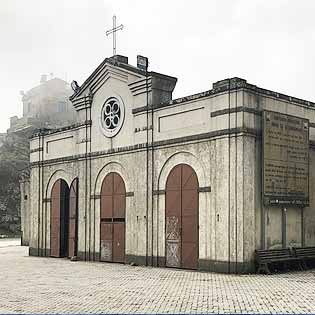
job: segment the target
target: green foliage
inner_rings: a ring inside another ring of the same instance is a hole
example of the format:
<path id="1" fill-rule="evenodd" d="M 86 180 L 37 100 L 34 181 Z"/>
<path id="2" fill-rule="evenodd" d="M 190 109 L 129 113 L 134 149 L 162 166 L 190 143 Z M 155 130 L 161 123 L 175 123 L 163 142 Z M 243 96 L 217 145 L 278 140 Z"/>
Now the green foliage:
<path id="1" fill-rule="evenodd" d="M 21 175 L 27 176 L 29 172 L 29 134 L 25 133 L 13 133 L 8 135 L 4 143 L 0 149 L 0 224 L 9 216 L 16 217 L 20 215 L 20 195 L 19 180 Z"/>

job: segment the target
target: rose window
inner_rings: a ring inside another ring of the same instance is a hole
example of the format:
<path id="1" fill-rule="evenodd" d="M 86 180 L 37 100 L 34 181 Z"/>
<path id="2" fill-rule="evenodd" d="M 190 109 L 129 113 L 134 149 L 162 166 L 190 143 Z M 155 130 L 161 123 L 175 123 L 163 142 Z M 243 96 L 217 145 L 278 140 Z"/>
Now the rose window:
<path id="1" fill-rule="evenodd" d="M 112 97 L 107 100 L 103 106 L 101 114 L 101 124 L 103 128 L 105 135 L 109 137 L 112 137 L 117 134 L 121 127 L 123 122 L 124 116 L 124 108 L 122 102 L 120 102 L 117 98 L 113 97 Z"/>

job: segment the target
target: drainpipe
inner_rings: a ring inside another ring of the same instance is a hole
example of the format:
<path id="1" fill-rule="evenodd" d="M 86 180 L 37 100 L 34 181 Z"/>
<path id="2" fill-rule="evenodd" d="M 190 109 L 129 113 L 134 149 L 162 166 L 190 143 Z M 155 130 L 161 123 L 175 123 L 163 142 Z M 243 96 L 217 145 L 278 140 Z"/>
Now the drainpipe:
<path id="1" fill-rule="evenodd" d="M 148 105 L 149 107 L 148 96 L 148 67 L 147 63 L 145 68 L 146 86 L 146 267 L 148 264 L 148 216 L 149 208 L 148 210 L 149 204 L 149 110 Z"/>
<path id="2" fill-rule="evenodd" d="M 37 225 L 38 223 L 37 230 L 37 255 L 40 256 L 40 204 L 41 186 L 41 179 L 40 175 L 41 165 L 41 159 L 40 150 L 38 152 L 39 154 L 38 159 L 39 157 L 38 164 L 38 203 L 38 220 Z M 41 130 L 39 130 L 38 147 L 39 150 L 40 148 L 41 142 Z"/>

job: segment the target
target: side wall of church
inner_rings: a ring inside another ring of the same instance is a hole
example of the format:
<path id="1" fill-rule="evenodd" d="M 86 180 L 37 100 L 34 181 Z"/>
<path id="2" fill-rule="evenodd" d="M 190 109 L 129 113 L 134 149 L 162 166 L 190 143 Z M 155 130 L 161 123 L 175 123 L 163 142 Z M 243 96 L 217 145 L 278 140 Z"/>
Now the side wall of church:
<path id="1" fill-rule="evenodd" d="M 315 132 L 315 128 L 310 124 L 309 137 L 310 137 L 309 166 L 309 189 L 310 203 L 309 207 L 302 208 L 296 207 L 285 207 L 265 206 L 262 202 L 262 137 L 260 136 L 256 139 L 255 149 L 256 173 L 255 188 L 256 204 L 255 208 L 256 244 L 257 249 L 265 248 L 270 249 L 298 246 L 315 246 L 315 201 L 314 197 L 315 173 L 315 152 L 314 148 Z M 259 135 L 262 135 L 262 117 L 260 113 L 264 110 L 269 110 L 304 118 L 308 119 L 312 124 L 315 120 L 315 114 L 314 109 L 277 98 L 271 97 L 249 92 L 245 94 L 244 101 L 244 106 L 257 110 L 257 114 L 253 115 L 248 115 L 247 125 L 252 125 Z"/>
<path id="2" fill-rule="evenodd" d="M 315 151 L 312 146 L 310 149 L 310 172 L 309 176 L 310 202 L 309 207 L 302 208 L 298 207 L 287 207 L 263 206 L 256 211 L 260 213 L 259 227 L 261 231 L 261 235 L 257 237 L 257 247 L 260 248 L 273 249 L 285 247 L 315 246 L 315 201 L 314 197 L 315 173 L 315 162 L 314 164 L 315 156 Z"/>
<path id="3" fill-rule="evenodd" d="M 39 247 L 38 238 L 39 232 L 38 234 L 39 217 L 38 212 L 39 214 L 39 205 L 41 204 L 39 199 L 40 195 L 38 183 L 39 173 L 39 168 L 33 168 L 31 169 L 30 178 L 30 197 L 31 195 L 30 203 L 30 207 L 29 211 L 30 215 L 29 227 L 30 233 L 29 247 L 29 251 L 31 255 L 39 255 Z"/>
<path id="4" fill-rule="evenodd" d="M 315 148 L 313 144 L 310 149 L 310 164 L 309 168 L 310 174 L 310 181 L 309 185 L 310 197 L 310 207 L 303 209 L 301 217 L 302 225 L 302 231 L 303 235 L 302 242 L 306 246 L 315 246 L 315 193 L 314 195 L 315 189 Z"/>

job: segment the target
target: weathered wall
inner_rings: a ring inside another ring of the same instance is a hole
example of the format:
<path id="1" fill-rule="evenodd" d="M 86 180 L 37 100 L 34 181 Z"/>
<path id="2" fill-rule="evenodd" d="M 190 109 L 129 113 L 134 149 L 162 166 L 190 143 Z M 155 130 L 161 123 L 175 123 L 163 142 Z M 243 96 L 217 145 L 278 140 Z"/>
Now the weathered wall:
<path id="1" fill-rule="evenodd" d="M 302 243 L 306 246 L 315 246 L 315 193 L 314 195 L 315 189 L 315 149 L 313 144 L 310 148 L 310 152 L 309 159 L 310 159 L 309 170 L 310 182 L 309 180 L 310 202 L 310 206 L 302 210 L 301 214 L 301 218 L 302 238 Z M 313 132 L 315 128 L 311 128 Z"/>
<path id="2" fill-rule="evenodd" d="M 78 244 L 79 258 L 87 260 L 99 260 L 100 250 L 100 192 L 103 179 L 109 172 L 118 172 L 124 180 L 127 192 L 126 203 L 126 262 L 135 261 L 140 264 L 165 266 L 165 188 L 168 175 L 174 166 L 183 163 L 190 165 L 196 173 L 199 184 L 199 269 L 229 272 L 245 272 L 253 270 L 254 250 L 260 248 L 275 248 L 281 246 L 309 245 L 314 244 L 314 202 L 312 194 L 310 207 L 303 210 L 296 208 L 281 209 L 265 207 L 262 203 L 262 163 L 261 114 L 264 109 L 275 110 L 315 121 L 315 111 L 290 101 L 284 101 L 278 94 L 254 92 L 252 86 L 247 89 L 245 80 L 237 79 L 238 88 L 230 88 L 230 79 L 216 83 L 212 91 L 173 101 L 154 109 L 153 126 L 154 153 L 146 150 L 146 140 L 152 141 L 151 110 L 147 111 L 136 100 L 145 101 L 143 90 L 138 96 L 133 85 L 135 80 L 144 81 L 141 77 L 111 66 L 90 86 L 86 85 L 82 91 L 89 93 L 79 97 L 74 101 L 81 124 L 68 130 L 47 134 L 42 138 L 34 137 L 31 143 L 31 160 L 32 164 L 31 181 L 31 210 L 32 216 L 30 253 L 37 255 L 49 255 L 50 243 L 50 195 L 52 186 L 57 179 L 62 178 L 70 185 L 76 176 L 79 180 L 79 235 Z M 105 100 L 113 94 L 125 104 L 125 122 L 120 132 L 113 138 L 106 138 L 100 127 L 100 112 Z M 314 156 L 311 150 L 311 168 L 310 187 L 312 192 L 314 182 Z M 315 140 L 315 127 L 310 129 L 310 140 Z M 147 207 L 147 193 L 149 198 Z"/>
<path id="3" fill-rule="evenodd" d="M 24 246 L 29 246 L 30 230 L 29 232 L 30 226 L 30 215 L 29 211 L 30 207 L 30 198 L 31 200 L 30 191 L 30 184 L 29 180 L 21 180 L 20 183 L 20 196 L 21 200 L 20 204 L 21 222 L 21 245 Z"/>
<path id="4" fill-rule="evenodd" d="M 41 222 L 39 229 L 33 229 L 33 242 L 31 246 L 34 254 L 38 245 L 35 241 L 39 230 L 39 252 L 49 254 L 50 242 L 50 195 L 53 183 L 61 177 L 70 185 L 73 179 L 78 175 L 79 181 L 79 233 L 78 248 L 80 259 L 99 260 L 100 242 L 100 200 L 99 196 L 102 182 L 106 175 L 113 171 L 119 173 L 125 182 L 127 194 L 126 203 L 126 253 L 127 261 L 136 261 L 141 264 L 146 263 L 163 266 L 165 262 L 165 188 L 167 177 L 174 166 L 181 163 L 189 164 L 196 172 L 199 184 L 199 269 L 225 271 L 245 271 L 252 268 L 252 253 L 254 249 L 254 230 L 244 232 L 244 217 L 246 221 L 245 225 L 250 224 L 254 220 L 253 201 L 254 196 L 251 192 L 252 169 L 250 167 L 253 163 L 247 163 L 243 156 L 243 150 L 254 150 L 252 137 L 237 135 L 237 151 L 235 151 L 235 137 L 227 135 L 192 143 L 183 143 L 173 146 L 164 145 L 154 150 L 153 201 L 154 207 L 152 212 L 151 187 L 151 152 L 149 152 L 149 207 L 147 213 L 146 204 L 146 150 L 141 149 L 129 152 L 110 154 L 95 158 L 79 160 L 75 162 L 65 162 L 45 167 L 39 172 L 43 178 L 43 206 L 40 210 Z M 39 182 L 38 170 L 35 166 L 32 170 L 33 192 L 33 222 L 35 227 L 37 220 L 37 186 L 35 182 Z M 245 172 L 249 181 L 244 180 Z"/>
<path id="5" fill-rule="evenodd" d="M 256 179 L 255 183 L 256 205 L 255 209 L 256 215 L 255 223 L 256 227 L 256 248 L 275 248 L 299 246 L 315 246 L 315 202 L 313 193 L 314 189 L 315 179 L 314 174 L 315 166 L 314 162 L 315 158 L 315 152 L 312 144 L 315 139 L 315 132 L 314 123 L 310 125 L 309 137 L 311 142 L 310 145 L 310 156 L 309 154 L 310 164 L 309 186 L 310 192 L 310 206 L 303 209 L 296 207 L 268 207 L 263 205 L 261 200 L 262 192 L 262 145 L 261 134 L 262 130 L 261 121 L 261 114 L 262 110 L 269 110 L 304 118 L 309 119 L 311 124 L 315 121 L 315 110 L 311 107 L 305 106 L 281 99 L 281 97 L 267 96 L 250 92 L 245 94 L 244 99 L 244 105 L 257 110 L 257 114 L 253 115 L 248 115 L 248 120 L 246 124 L 251 124 L 257 131 L 260 136 L 256 141 Z"/>

